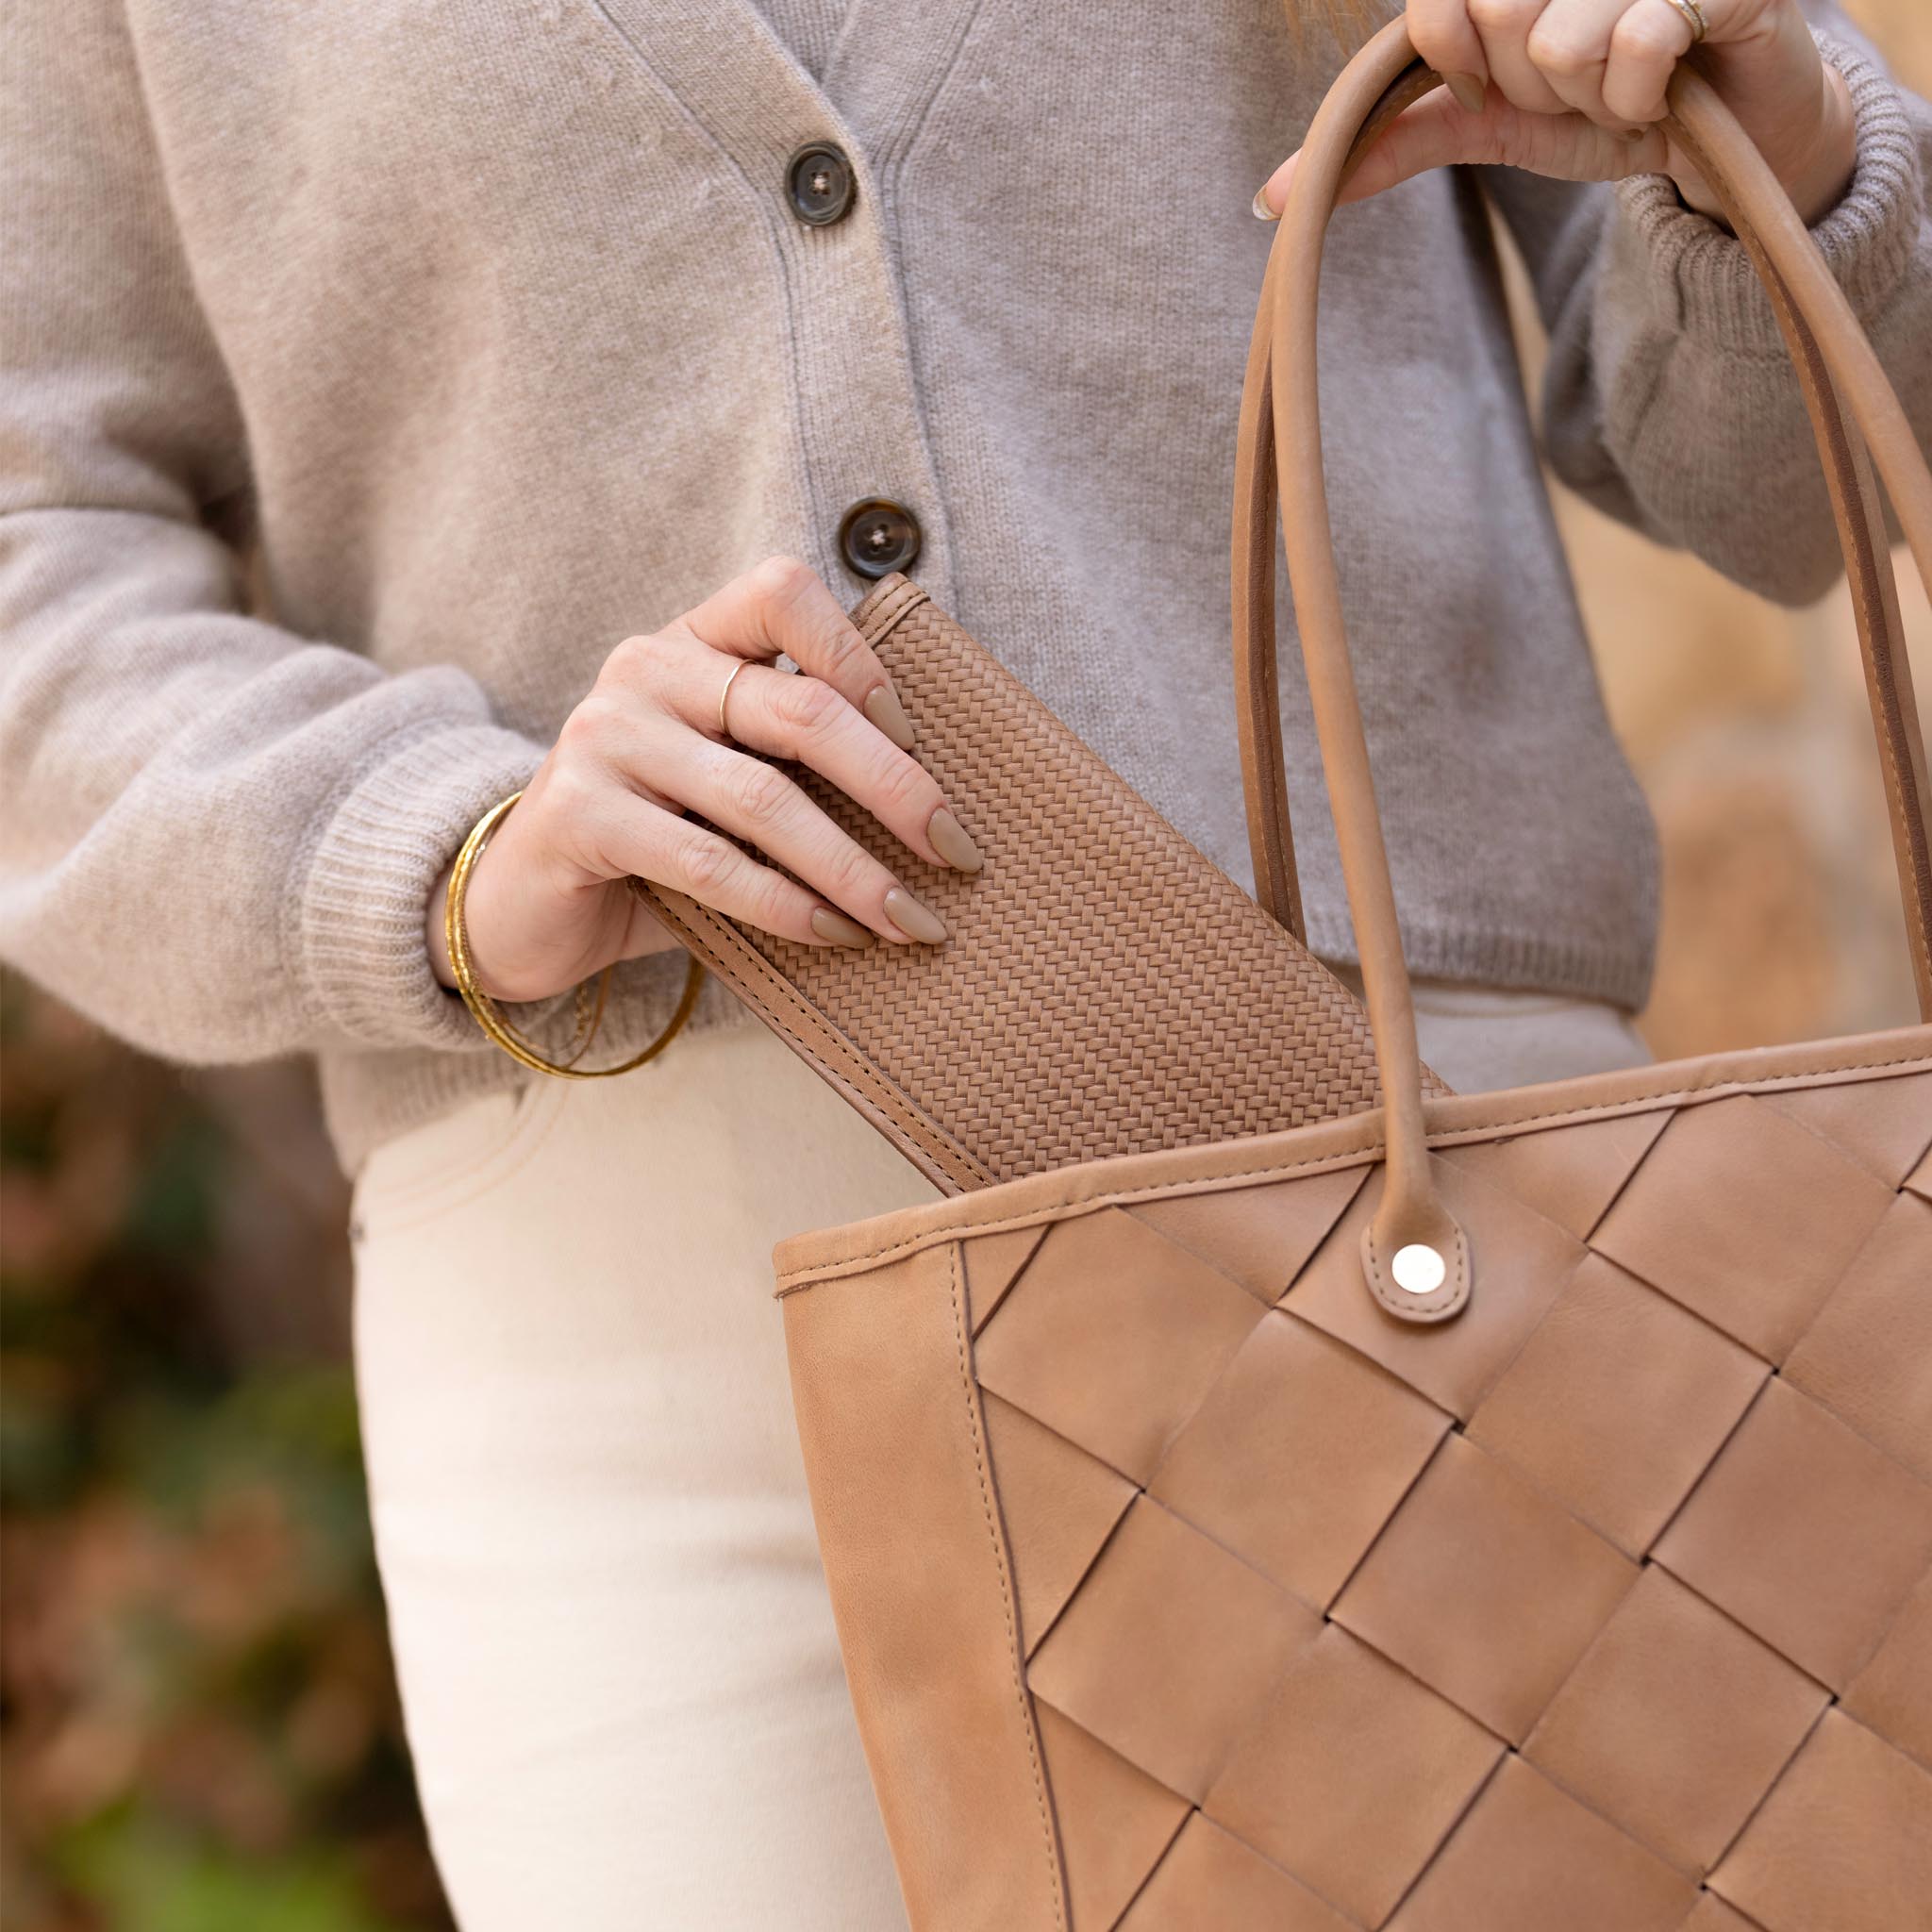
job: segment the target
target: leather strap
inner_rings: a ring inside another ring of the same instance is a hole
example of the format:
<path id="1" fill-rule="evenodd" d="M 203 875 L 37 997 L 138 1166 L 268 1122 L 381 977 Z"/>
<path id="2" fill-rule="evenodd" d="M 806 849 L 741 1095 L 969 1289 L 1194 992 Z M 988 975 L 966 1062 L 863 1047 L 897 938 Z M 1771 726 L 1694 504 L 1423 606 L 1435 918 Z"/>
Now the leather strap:
<path id="1" fill-rule="evenodd" d="M 1305 944 L 1306 927 L 1294 855 L 1280 723 L 1274 622 L 1274 524 L 1278 501 L 1272 378 L 1274 322 L 1286 251 L 1281 245 L 1271 249 L 1252 335 L 1238 426 L 1231 586 L 1238 730 L 1257 902 Z M 1418 61 L 1379 98 L 1365 119 L 1349 158 L 1349 173 L 1391 120 L 1441 82 Z M 1339 90 L 1354 71 L 1352 66 L 1336 83 Z"/>
<path id="2" fill-rule="evenodd" d="M 1278 489 L 1298 625 L 1377 1052 L 1388 1152 L 1383 1201 L 1364 1238 L 1364 1266 L 1378 1302 L 1407 1321 L 1443 1321 L 1465 1305 L 1472 1273 L 1466 1241 L 1439 1199 L 1430 1175 L 1410 990 L 1347 644 L 1325 491 L 1315 366 L 1319 280 L 1325 229 L 1349 170 L 1391 118 L 1440 82 L 1418 61 L 1400 20 L 1377 34 L 1341 75 L 1312 124 L 1268 266 L 1250 355 L 1238 448 L 1232 568 L 1237 699 L 1257 898 L 1283 924 L 1300 930 L 1275 689 L 1272 521 Z M 1788 197 L 1707 81 L 1686 65 L 1671 86 L 1672 131 L 1704 174 L 1766 285 L 1794 360 L 1824 458 L 1850 578 L 1880 750 L 1922 1013 L 1932 1020 L 1932 836 L 1928 836 L 1926 772 L 1869 447 L 1922 574 L 1932 584 L 1932 477 L 1877 358 Z M 1446 1264 L 1440 1286 L 1415 1294 L 1397 1284 L 1391 1257 L 1410 1242 L 1431 1246 Z"/>

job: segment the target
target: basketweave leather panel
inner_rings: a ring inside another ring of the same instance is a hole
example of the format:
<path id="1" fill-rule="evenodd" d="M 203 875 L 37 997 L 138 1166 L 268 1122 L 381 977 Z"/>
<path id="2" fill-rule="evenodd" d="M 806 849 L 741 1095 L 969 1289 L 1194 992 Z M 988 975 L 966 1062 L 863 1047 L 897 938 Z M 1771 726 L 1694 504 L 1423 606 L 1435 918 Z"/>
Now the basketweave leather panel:
<path id="1" fill-rule="evenodd" d="M 791 1045 L 945 1190 L 956 1191 L 1089 1159 L 1279 1131 L 1374 1108 L 1379 1091 L 1366 1012 L 1349 991 L 907 578 L 884 578 L 853 614 L 891 675 L 919 735 L 918 753 L 986 857 L 984 872 L 971 876 L 924 864 L 837 788 L 801 766 L 784 766 L 816 804 L 943 919 L 951 936 L 941 947 L 808 948 L 726 919 L 678 894 L 646 888 L 665 921 Z"/>
<path id="2" fill-rule="evenodd" d="M 1905 1186 L 1907 1190 L 1915 1193 L 1921 1198 L 1932 1201 L 1932 1155 L 1928 1155 L 1907 1179 Z"/>
<path id="3" fill-rule="evenodd" d="M 953 1257 L 998 1286 L 972 1344 L 988 1421 L 988 1461 L 1024 1624 L 1021 1640 L 1074 1929 L 1299 1926 L 1433 1932 L 1870 1932 L 1917 1924 L 1932 1882 L 1932 1204 L 1913 1184 L 1932 1164 L 1932 1034 L 1914 1028 L 1887 1051 L 1745 1057 L 1707 1068 L 1705 1088 L 1665 1073 L 1646 1102 L 1626 1075 L 1500 1097 L 1487 1130 L 1477 1099 L 1438 1103 L 1435 1157 L 1476 1254 L 1474 1295 L 1451 1329 L 1417 1333 L 1375 1314 L 1353 1251 L 1379 1182 L 1374 1143 L 1342 1121 L 1239 1151 L 1108 1163 L 843 1231 L 844 1273 L 820 1239 L 785 1300 L 789 1325 L 821 1304 L 862 1304 L 892 1256 Z M 1735 1230 L 1766 1284 L 1754 1307 L 1735 1268 L 1689 1281 L 1651 1223 L 1690 1212 L 1703 1160 L 1707 1224 Z M 1734 1182 L 1772 1220 L 1774 1241 L 1732 1207 Z M 1346 1312 L 1346 1262 L 1366 1324 Z M 915 1927 L 968 1924 L 941 1909 Z"/>

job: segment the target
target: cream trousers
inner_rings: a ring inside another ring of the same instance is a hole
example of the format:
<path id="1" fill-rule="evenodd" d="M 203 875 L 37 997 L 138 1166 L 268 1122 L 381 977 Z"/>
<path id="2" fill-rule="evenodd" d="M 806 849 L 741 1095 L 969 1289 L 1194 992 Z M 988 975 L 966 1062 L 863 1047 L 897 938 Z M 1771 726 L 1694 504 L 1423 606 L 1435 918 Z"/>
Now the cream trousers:
<path id="1" fill-rule="evenodd" d="M 638 1074 L 605 1084 L 539 1080 L 517 1095 L 496 1094 L 379 1148 L 358 1181 L 356 1349 L 375 1530 L 411 1747 L 433 1847 L 463 1931 L 903 1932 L 905 1922 L 847 1699 L 791 1423 L 780 1317 L 771 1298 L 770 1248 L 781 1237 L 929 1199 L 929 1186 L 763 1029 L 738 1026 L 689 1038 Z M 1462 1091 L 1575 1074 L 1645 1058 L 1623 1018 L 1606 1008 L 1467 988 L 1418 988 L 1424 1057 Z"/>

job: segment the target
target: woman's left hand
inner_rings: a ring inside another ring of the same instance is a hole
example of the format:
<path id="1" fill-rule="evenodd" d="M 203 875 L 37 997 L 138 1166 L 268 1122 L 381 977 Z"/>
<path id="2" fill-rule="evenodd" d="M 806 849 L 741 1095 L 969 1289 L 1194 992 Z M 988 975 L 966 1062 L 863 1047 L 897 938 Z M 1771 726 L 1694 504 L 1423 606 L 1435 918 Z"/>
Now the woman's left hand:
<path id="1" fill-rule="evenodd" d="M 1700 11 L 1707 26 L 1702 54 L 1704 70 L 1778 175 L 1807 224 L 1822 218 L 1844 194 L 1856 164 L 1854 114 L 1844 80 L 1823 60 L 1796 0 L 1407 0 L 1407 24 L 1416 51 L 1449 82 L 1397 119 L 1362 164 L 1343 199 L 1361 199 L 1431 168 L 1459 163 L 1505 164 L 1568 180 L 1614 180 L 1643 173 L 1668 173 L 1690 207 L 1715 215 L 1716 204 L 1695 170 L 1660 128 L 1669 79 L 1695 42 L 1693 16 Z M 1270 177 L 1257 200 L 1257 212 L 1273 219 L 1284 207 L 1294 157 Z"/>

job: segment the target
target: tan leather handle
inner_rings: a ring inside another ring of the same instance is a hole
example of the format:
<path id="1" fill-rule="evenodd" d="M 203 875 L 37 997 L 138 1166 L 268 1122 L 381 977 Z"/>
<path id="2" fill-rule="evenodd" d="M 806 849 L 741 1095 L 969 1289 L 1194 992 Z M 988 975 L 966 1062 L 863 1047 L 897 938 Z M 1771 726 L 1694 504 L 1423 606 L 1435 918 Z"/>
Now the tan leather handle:
<path id="1" fill-rule="evenodd" d="M 1370 1289 L 1390 1311 L 1408 1321 L 1443 1321 L 1465 1305 L 1472 1274 L 1466 1241 L 1437 1196 L 1429 1172 L 1413 1014 L 1387 858 L 1348 651 L 1325 493 L 1315 365 L 1319 278 L 1326 226 L 1350 166 L 1393 115 L 1435 85 L 1398 21 L 1375 36 L 1339 78 L 1311 126 L 1268 267 L 1243 395 L 1233 547 L 1237 695 L 1257 897 L 1279 920 L 1299 932 L 1275 690 L 1272 523 L 1278 486 L 1299 630 L 1376 1045 L 1384 1098 L 1387 1156 L 1383 1201 L 1363 1240 Z M 1923 1011 L 1932 1019 L 1932 846 L 1927 834 L 1925 761 L 1913 708 L 1884 529 L 1864 445 L 1876 461 L 1922 574 L 1932 584 L 1932 477 L 1881 367 L 1794 208 L 1728 110 L 1696 71 L 1682 67 L 1671 89 L 1672 131 L 1704 173 L 1767 285 L 1800 376 L 1827 469 L 1858 616 Z"/>

